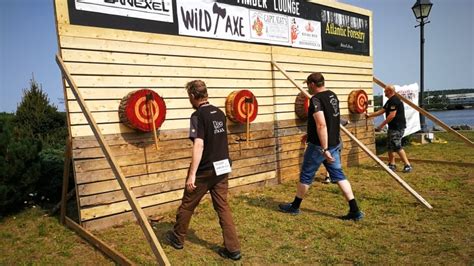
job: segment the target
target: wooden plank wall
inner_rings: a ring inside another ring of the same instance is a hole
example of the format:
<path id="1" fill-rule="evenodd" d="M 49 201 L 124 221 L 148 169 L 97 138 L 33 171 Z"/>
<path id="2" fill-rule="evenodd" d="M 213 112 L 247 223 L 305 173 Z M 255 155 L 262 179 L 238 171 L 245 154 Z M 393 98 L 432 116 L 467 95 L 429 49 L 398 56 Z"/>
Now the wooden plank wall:
<path id="1" fill-rule="evenodd" d="M 190 115 L 193 111 L 188 101 L 184 86 L 186 82 L 195 79 L 203 79 L 209 87 L 210 102 L 223 110 L 226 97 L 234 90 L 249 89 L 256 95 L 259 105 L 259 114 L 251 126 L 251 140 L 248 145 L 240 140 L 245 138 L 245 127 L 228 122 L 230 152 L 233 166 L 230 184 L 231 190 L 235 192 L 297 178 L 304 148 L 299 140 L 306 127 L 306 122 L 298 119 L 294 112 L 294 103 L 298 90 L 279 72 L 270 63 L 272 59 L 280 63 L 298 82 L 302 82 L 309 73 L 317 71 L 324 73 L 328 88 L 336 92 L 341 102 L 341 113 L 348 118 L 347 95 L 354 89 L 364 89 L 372 99 L 372 57 L 348 55 L 271 46 L 117 30 L 69 25 L 66 1 L 56 0 L 57 27 L 60 53 L 108 142 L 141 206 L 147 215 L 153 215 L 175 208 L 181 198 L 191 154 L 191 142 L 187 139 Z M 73 95 L 66 86 L 65 91 L 70 130 L 73 140 L 73 156 L 80 222 L 86 228 L 97 229 L 111 226 L 134 218 L 131 209 Z M 133 131 L 119 122 L 118 107 L 122 98 L 130 92 L 142 88 L 151 88 L 164 98 L 167 106 L 167 117 L 159 132 L 159 148 L 155 148 L 151 135 Z M 373 126 L 366 129 L 365 122 L 352 115 L 351 131 L 374 150 Z M 343 156 L 344 162 L 356 164 L 365 157 L 358 148 L 345 137 Z"/>

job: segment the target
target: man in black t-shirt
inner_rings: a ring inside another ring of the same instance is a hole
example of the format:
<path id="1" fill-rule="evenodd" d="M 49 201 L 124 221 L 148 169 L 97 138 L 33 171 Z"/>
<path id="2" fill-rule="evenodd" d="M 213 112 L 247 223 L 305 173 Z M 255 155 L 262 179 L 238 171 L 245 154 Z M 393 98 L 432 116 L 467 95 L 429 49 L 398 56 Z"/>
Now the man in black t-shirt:
<path id="1" fill-rule="evenodd" d="M 406 121 L 403 103 L 401 101 L 396 95 L 395 89 L 393 85 L 388 85 L 384 90 L 384 94 L 388 99 L 383 108 L 371 114 L 366 115 L 367 118 L 379 116 L 385 113 L 386 119 L 375 129 L 379 131 L 388 123 L 387 141 L 389 161 L 388 166 L 391 170 L 395 171 L 396 169 L 394 153 L 398 153 L 405 165 L 402 172 L 411 172 L 412 168 L 402 146 L 402 139 L 406 125 Z"/>
<path id="2" fill-rule="evenodd" d="M 365 215 L 360 211 L 353 194 L 351 186 L 342 170 L 340 158 L 340 150 L 341 146 L 340 135 L 340 117 L 339 102 L 336 94 L 331 91 L 326 89 L 324 85 L 324 76 L 320 73 L 313 73 L 307 77 L 306 81 L 310 94 L 314 94 L 310 101 L 308 113 L 307 133 L 306 137 L 307 145 L 304 155 L 304 160 L 301 169 L 300 177 L 295 198 L 293 202 L 279 205 L 280 211 L 295 215 L 300 213 L 300 205 L 304 196 L 308 190 L 314 179 L 314 174 L 323 162 L 330 175 L 331 181 L 337 183 L 349 205 L 349 213 L 339 218 L 346 220 L 361 220 Z"/>
<path id="3" fill-rule="evenodd" d="M 214 208 L 217 212 L 222 231 L 225 246 L 217 251 L 222 257 L 237 260 L 241 259 L 240 246 L 230 208 L 227 201 L 228 187 L 228 174 L 231 170 L 230 167 L 226 126 L 226 118 L 224 113 L 219 109 L 208 102 L 207 88 L 204 82 L 199 80 L 188 82 L 186 86 L 190 102 L 196 111 L 191 116 L 189 138 L 193 142 L 192 161 L 188 171 L 183 198 L 176 216 L 176 222 L 173 230 L 167 232 L 166 237 L 172 246 L 177 249 L 182 249 L 184 241 L 192 215 L 195 209 L 204 195 L 209 191 L 211 196 Z"/>

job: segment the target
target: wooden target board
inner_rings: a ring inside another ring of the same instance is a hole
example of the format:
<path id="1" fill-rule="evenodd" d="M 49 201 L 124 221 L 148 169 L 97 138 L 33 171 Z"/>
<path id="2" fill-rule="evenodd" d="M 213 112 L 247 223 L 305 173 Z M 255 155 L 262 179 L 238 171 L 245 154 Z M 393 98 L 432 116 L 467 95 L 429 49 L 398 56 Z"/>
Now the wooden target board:
<path id="1" fill-rule="evenodd" d="M 301 91 L 297 96 L 295 100 L 295 112 L 298 117 L 303 120 L 307 119 L 308 115 L 309 103 L 310 99 L 308 99 Z"/>
<path id="2" fill-rule="evenodd" d="M 367 93 L 363 90 L 354 90 L 349 94 L 348 101 L 348 106 L 351 113 L 359 113 L 357 114 L 363 113 L 367 110 L 368 106 L 368 98 Z"/>
<path id="3" fill-rule="evenodd" d="M 249 123 L 255 120 L 257 116 L 258 112 L 258 103 L 256 98 L 251 91 L 247 90 L 239 90 L 233 92 L 227 97 L 226 102 L 226 114 L 229 119 L 234 122 L 239 123 L 245 124 L 247 121 L 247 115 L 249 118 Z"/>
<path id="4" fill-rule="evenodd" d="M 119 114 L 121 122 L 130 127 L 145 132 L 149 132 L 153 130 L 153 123 L 155 124 L 155 128 L 160 128 L 166 117 L 166 106 L 164 100 L 154 91 L 147 89 L 142 89 L 140 90 L 131 92 L 122 99 L 119 109 Z"/>

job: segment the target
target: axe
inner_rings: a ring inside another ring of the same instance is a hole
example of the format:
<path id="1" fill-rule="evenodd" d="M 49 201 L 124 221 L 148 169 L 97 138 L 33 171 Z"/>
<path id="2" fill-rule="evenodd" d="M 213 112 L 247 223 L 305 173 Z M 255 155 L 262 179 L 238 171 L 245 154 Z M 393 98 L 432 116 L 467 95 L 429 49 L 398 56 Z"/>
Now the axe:
<path id="1" fill-rule="evenodd" d="M 253 104 L 253 97 L 248 98 L 246 97 L 244 101 L 245 102 L 246 110 L 246 138 L 247 144 L 248 146 L 250 135 L 250 120 L 249 122 L 250 116 L 250 105 Z"/>
<path id="2" fill-rule="evenodd" d="M 153 95 L 154 94 L 150 93 L 146 95 L 146 99 L 147 105 L 150 110 L 151 118 L 151 122 L 154 136 L 155 146 L 158 151 L 158 140 L 157 136 L 155 123 L 154 119 L 153 102 L 154 102 Z"/>
<path id="3" fill-rule="evenodd" d="M 226 9 L 222 8 L 221 8 L 216 4 L 218 3 L 214 3 L 213 8 L 213 13 L 218 15 L 217 18 L 216 24 L 214 32 L 215 35 L 217 31 L 217 27 L 219 22 L 220 17 L 222 17 L 224 19 L 226 16 Z"/>

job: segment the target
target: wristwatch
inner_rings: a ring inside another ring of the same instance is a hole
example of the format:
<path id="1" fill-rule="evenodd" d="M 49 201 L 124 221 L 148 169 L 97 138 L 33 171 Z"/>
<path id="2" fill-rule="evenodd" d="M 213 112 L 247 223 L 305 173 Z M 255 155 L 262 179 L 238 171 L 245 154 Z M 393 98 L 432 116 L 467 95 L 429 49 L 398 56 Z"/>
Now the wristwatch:
<path id="1" fill-rule="evenodd" d="M 323 154 L 327 151 L 329 151 L 329 149 L 325 148 L 327 149 L 321 148 L 321 153 Z"/>

